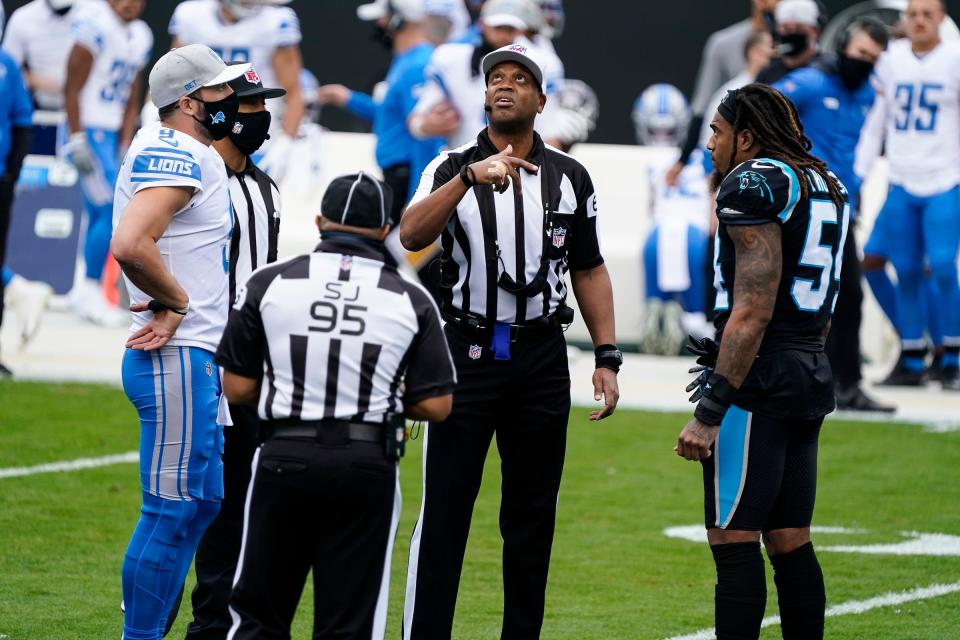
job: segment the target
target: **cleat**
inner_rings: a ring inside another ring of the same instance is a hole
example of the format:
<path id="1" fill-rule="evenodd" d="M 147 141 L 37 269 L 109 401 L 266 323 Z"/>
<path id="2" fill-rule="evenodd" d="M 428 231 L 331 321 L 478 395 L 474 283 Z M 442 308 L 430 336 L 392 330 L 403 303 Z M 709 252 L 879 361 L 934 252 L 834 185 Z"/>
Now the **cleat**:
<path id="1" fill-rule="evenodd" d="M 17 274 L 4 289 L 5 304 L 16 314 L 21 342 L 20 347 L 22 348 L 33 338 L 38 328 L 49 299 L 53 293 L 53 289 L 48 284 L 38 281 L 29 281 Z"/>
<path id="2" fill-rule="evenodd" d="M 858 386 L 845 389 L 837 389 L 836 394 L 838 410 L 869 412 L 895 413 L 896 407 L 883 404 L 872 398 L 868 395 Z"/>
<path id="3" fill-rule="evenodd" d="M 960 391 L 960 368 L 953 366 L 945 367 L 940 370 L 940 380 L 943 389 L 949 391 Z"/>

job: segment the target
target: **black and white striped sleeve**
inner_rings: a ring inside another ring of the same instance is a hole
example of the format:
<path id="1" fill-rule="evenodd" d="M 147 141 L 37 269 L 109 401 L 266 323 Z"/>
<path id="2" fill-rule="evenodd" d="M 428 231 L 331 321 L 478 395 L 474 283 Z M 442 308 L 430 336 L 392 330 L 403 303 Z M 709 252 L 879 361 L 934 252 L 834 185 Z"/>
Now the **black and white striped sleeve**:
<path id="1" fill-rule="evenodd" d="M 280 271 L 274 265 L 254 272 L 239 291 L 215 356 L 216 363 L 232 373 L 249 378 L 258 379 L 262 377 L 267 342 L 260 307 L 267 290 Z"/>
<path id="2" fill-rule="evenodd" d="M 408 350 L 404 383 L 404 403 L 412 404 L 428 398 L 436 397 L 452 393 L 456 383 L 456 372 L 442 328 L 439 312 L 431 297 L 417 285 L 406 283 L 406 289 L 417 316 L 419 329 Z"/>
<path id="3" fill-rule="evenodd" d="M 581 271 L 593 269 L 603 264 L 604 260 L 600 250 L 597 226 L 597 199 L 593 183 L 588 173 L 582 166 L 578 166 L 579 170 L 574 181 L 578 205 L 575 213 L 573 241 L 569 251 L 569 265 L 572 270 Z"/>
<path id="4" fill-rule="evenodd" d="M 448 182 L 459 173 L 461 165 L 458 161 L 459 156 L 453 155 L 449 152 L 445 151 L 438 156 L 426 167 L 421 176 L 418 187 L 411 200 L 410 204 L 420 201 Z"/>

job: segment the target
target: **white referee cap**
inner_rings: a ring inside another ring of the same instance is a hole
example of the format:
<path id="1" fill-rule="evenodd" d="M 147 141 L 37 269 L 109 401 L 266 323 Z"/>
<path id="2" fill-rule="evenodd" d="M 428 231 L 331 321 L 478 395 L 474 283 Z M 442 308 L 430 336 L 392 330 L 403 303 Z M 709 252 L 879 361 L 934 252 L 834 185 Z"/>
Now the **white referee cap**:
<path id="1" fill-rule="evenodd" d="M 240 77 L 252 67 L 249 63 L 237 64 L 228 66 L 211 48 L 200 44 L 190 44 L 170 51 L 163 55 L 154 66 L 149 75 L 149 86 L 153 102 L 160 108 L 170 105 L 201 88 L 223 84 Z"/>
<path id="2" fill-rule="evenodd" d="M 781 0 L 776 6 L 774 15 L 777 24 L 792 23 L 797 23 L 815 27 L 820 27 L 820 10 L 815 0 Z"/>
<path id="3" fill-rule="evenodd" d="M 543 85 L 543 72 L 540 64 L 533 49 L 519 43 L 515 43 L 496 50 L 484 56 L 481 62 L 481 68 L 485 78 L 491 69 L 502 62 L 514 62 L 523 66 L 531 72 L 542 89 Z"/>

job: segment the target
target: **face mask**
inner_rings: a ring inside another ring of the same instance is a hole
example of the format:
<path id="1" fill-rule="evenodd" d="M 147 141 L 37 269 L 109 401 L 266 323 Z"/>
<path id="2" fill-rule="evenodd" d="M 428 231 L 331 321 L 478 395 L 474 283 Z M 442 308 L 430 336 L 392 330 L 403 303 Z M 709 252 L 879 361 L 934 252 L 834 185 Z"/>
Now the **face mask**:
<path id="1" fill-rule="evenodd" d="M 238 113 L 229 136 L 230 140 L 243 155 L 249 156 L 258 150 L 269 136 L 268 132 L 271 124 L 271 115 L 269 111 L 249 113 Z"/>
<path id="2" fill-rule="evenodd" d="M 379 43 L 392 52 L 394 39 L 388 30 L 379 25 L 375 25 L 371 34 L 371 39 Z"/>
<path id="3" fill-rule="evenodd" d="M 203 119 L 193 116 L 197 122 L 204 126 L 213 140 L 221 140 L 229 135 L 236 121 L 239 108 L 239 100 L 235 93 L 217 101 L 205 101 L 195 98 L 205 106 L 205 114 Z"/>
<path id="4" fill-rule="evenodd" d="M 851 90 L 861 87 L 869 78 L 875 65 L 867 61 L 851 58 L 844 55 L 839 55 L 839 72 L 841 79 L 846 87 Z"/>
<path id="5" fill-rule="evenodd" d="M 779 50 L 780 55 L 784 57 L 793 57 L 803 53 L 808 49 L 809 41 L 807 33 L 798 32 L 779 36 L 780 45 Z"/>

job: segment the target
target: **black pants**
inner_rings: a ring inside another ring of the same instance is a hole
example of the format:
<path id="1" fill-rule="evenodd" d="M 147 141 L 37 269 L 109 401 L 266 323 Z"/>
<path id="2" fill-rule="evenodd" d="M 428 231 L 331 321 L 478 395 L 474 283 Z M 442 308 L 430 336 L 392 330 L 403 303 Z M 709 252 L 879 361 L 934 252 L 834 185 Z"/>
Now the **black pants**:
<path id="1" fill-rule="evenodd" d="M 858 386 L 861 380 L 860 343 L 859 335 L 862 318 L 862 306 L 863 298 L 861 270 L 854 231 L 851 225 L 843 251 L 843 260 L 837 304 L 834 313 L 830 332 L 826 344 L 826 352 L 830 361 L 837 387 L 841 389 L 846 389 Z"/>
<path id="2" fill-rule="evenodd" d="M 393 197 L 391 209 L 388 211 L 389 221 L 393 228 L 397 228 L 403 209 L 407 203 L 407 195 L 412 176 L 409 164 L 396 164 L 383 170 L 384 182 L 391 187 Z"/>
<path id="3" fill-rule="evenodd" d="M 385 629 L 392 545 L 400 511 L 397 465 L 386 460 L 383 443 L 350 441 L 345 432 L 330 426 L 322 442 L 310 438 L 270 439 L 256 452 L 243 536 L 243 551 L 230 601 L 231 612 L 237 616 L 234 640 L 289 640 L 290 628 L 308 571 L 314 570 L 314 639 L 344 640 L 382 638 Z"/>
<path id="4" fill-rule="evenodd" d="M 0 267 L 4 266 L 5 262 L 7 239 L 9 229 L 11 221 L 12 208 L 14 192 L 14 183 L 7 181 L 0 175 Z M 0 280 L 0 327 L 2 325 L 4 310 L 4 286 L 1 278 Z"/>
<path id="5" fill-rule="evenodd" d="M 490 338 L 475 337 L 447 324 L 446 333 L 458 375 L 452 414 L 445 422 L 430 425 L 426 431 L 424 491 L 421 515 L 412 537 L 404 618 L 404 635 L 409 640 L 450 640 L 460 576 L 474 503 L 480 487 L 484 462 L 494 434 L 501 460 L 502 493 L 499 523 L 503 542 L 504 609 L 502 639 L 509 640 L 539 638 L 544 612 L 545 590 L 554 531 L 557 500 L 563 466 L 570 401 L 570 383 L 565 344 L 561 330 L 512 344 L 512 360 L 495 360 L 489 346 Z"/>
<path id="6" fill-rule="evenodd" d="M 219 514 L 206 530 L 199 544 L 195 558 L 196 584 L 192 593 L 193 620 L 188 627 L 186 636 L 188 640 L 225 640 L 232 622 L 228 607 L 235 571 L 241 548 L 244 504 L 251 475 L 251 463 L 258 445 L 259 421 L 255 407 L 231 405 L 230 410 L 234 425 L 224 429 L 223 467 L 224 471 L 224 496 Z"/>

